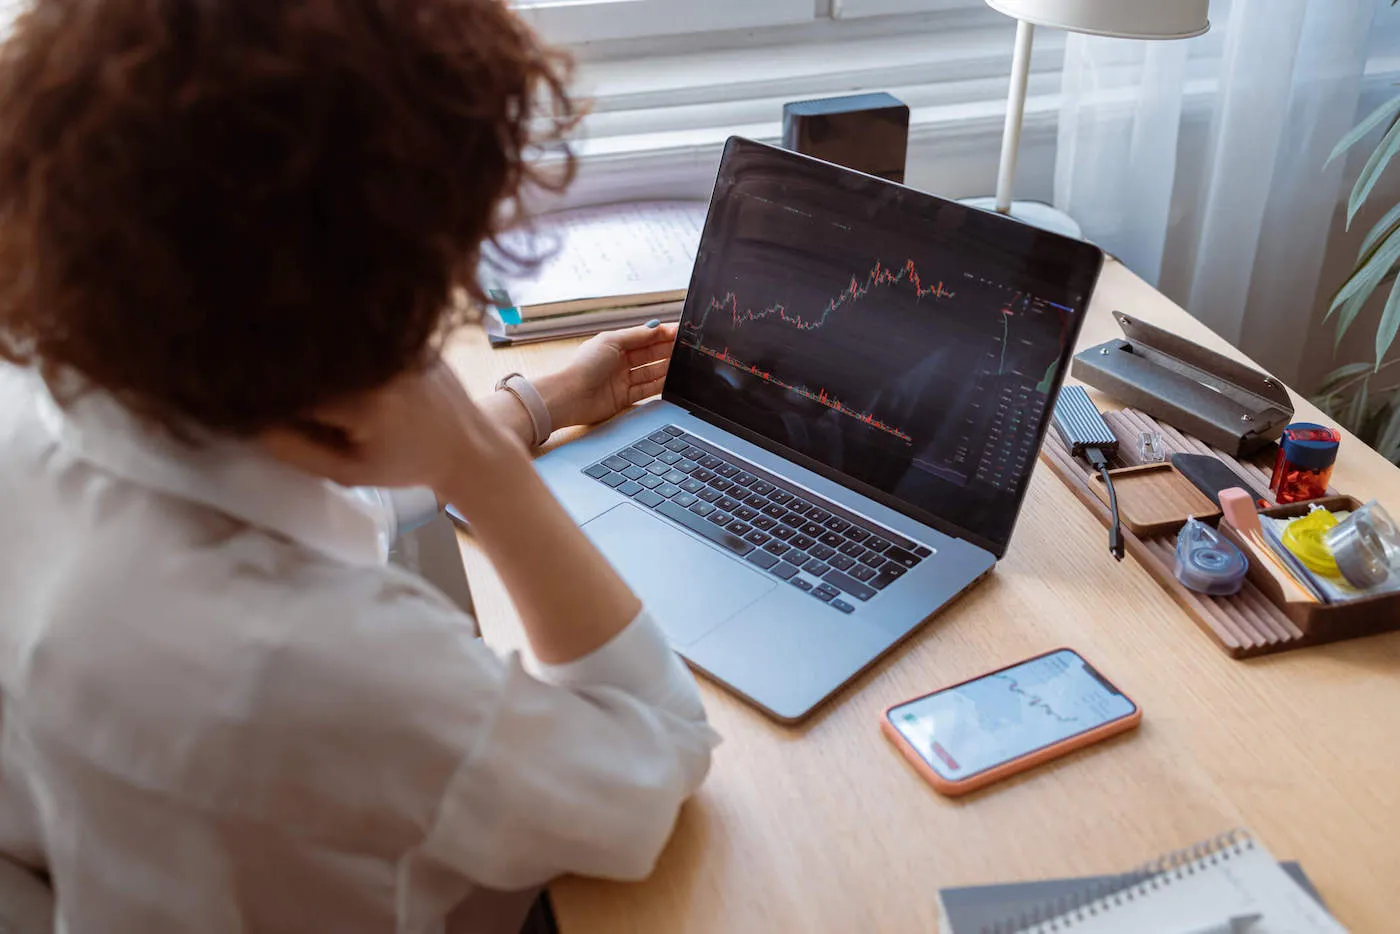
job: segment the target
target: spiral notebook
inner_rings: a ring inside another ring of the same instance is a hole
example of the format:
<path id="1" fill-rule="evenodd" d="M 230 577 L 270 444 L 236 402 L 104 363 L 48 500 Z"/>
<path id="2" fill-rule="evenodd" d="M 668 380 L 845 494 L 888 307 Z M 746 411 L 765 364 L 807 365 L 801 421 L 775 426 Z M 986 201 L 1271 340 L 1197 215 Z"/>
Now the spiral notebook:
<path id="1" fill-rule="evenodd" d="M 1345 929 L 1329 914 L 1320 901 L 1283 868 L 1247 831 L 1237 830 L 1178 852 L 1170 854 L 1134 872 L 1104 879 L 1073 896 L 1053 895 L 1046 902 L 983 929 L 986 934 L 1186 934 L 1226 922 L 1233 917 L 1261 916 L 1249 929 L 1250 934 L 1346 934 Z"/>

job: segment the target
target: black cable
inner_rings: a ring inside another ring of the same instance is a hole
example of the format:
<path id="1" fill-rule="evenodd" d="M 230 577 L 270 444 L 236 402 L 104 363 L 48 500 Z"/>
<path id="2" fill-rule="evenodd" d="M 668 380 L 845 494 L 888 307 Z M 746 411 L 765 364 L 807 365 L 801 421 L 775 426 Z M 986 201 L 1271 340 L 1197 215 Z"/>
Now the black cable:
<path id="1" fill-rule="evenodd" d="M 1107 489 L 1112 520 L 1109 538 L 1110 553 L 1120 562 L 1124 557 L 1124 543 L 1116 494 L 1108 467 L 1108 459 L 1097 447 L 1086 447 L 1084 451 L 1084 455 L 1093 468 L 1097 469 Z"/>

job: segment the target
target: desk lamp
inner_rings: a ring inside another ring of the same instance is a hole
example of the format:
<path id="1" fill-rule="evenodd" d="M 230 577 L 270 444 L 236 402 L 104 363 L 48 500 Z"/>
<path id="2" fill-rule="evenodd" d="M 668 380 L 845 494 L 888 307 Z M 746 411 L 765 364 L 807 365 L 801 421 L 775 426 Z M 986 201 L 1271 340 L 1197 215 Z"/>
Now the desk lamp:
<path id="1" fill-rule="evenodd" d="M 1078 238 L 1083 235 L 1077 223 L 1066 214 L 1042 203 L 1011 200 L 1026 96 L 1034 31 L 1036 26 L 1046 26 L 1095 35 L 1141 39 L 1177 39 L 1197 36 L 1209 30 L 1208 0 L 985 0 L 988 6 L 1017 20 L 1015 47 L 999 171 L 995 198 L 965 199 L 964 204 L 1004 214 L 1042 228 Z"/>

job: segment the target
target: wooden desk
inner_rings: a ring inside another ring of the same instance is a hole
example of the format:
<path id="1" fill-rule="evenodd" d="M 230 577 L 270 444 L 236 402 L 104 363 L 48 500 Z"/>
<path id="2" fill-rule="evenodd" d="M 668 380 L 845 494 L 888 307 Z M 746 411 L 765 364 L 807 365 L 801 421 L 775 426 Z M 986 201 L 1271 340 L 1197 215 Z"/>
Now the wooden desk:
<path id="1" fill-rule="evenodd" d="M 651 880 L 631 885 L 568 878 L 552 888 L 563 934 L 806 932 L 925 934 L 936 929 L 936 890 L 943 886 L 1113 872 L 1240 824 L 1252 828 L 1279 858 L 1300 858 L 1343 924 L 1358 932 L 1396 931 L 1400 894 L 1400 633 L 1241 662 L 1220 652 L 1130 558 L 1119 566 L 1107 553 L 1105 531 L 1043 464 L 1037 468 L 1011 548 L 995 574 L 834 700 L 801 729 L 778 726 L 701 678 L 711 721 L 724 737 L 708 781 L 686 810 Z M 1143 706 L 1141 730 L 959 801 L 939 797 L 907 768 L 877 731 L 878 716 L 891 703 L 1063 644 L 1082 651 Z M 1085 347 L 1117 335 L 1110 311 L 1120 309 L 1227 353 L 1240 354 L 1125 268 L 1107 265 L 1080 343 Z M 453 347 L 453 360 L 474 392 L 485 392 L 506 371 L 545 372 L 566 358 L 572 345 L 561 343 L 492 352 L 474 331 Z M 1347 435 L 1333 480 L 1340 489 L 1400 508 L 1400 471 Z M 519 644 L 518 622 L 492 569 L 465 537 L 464 550 L 484 633 L 498 647 Z M 1312 406 L 1296 398 L 1300 417 L 1318 416 Z"/>

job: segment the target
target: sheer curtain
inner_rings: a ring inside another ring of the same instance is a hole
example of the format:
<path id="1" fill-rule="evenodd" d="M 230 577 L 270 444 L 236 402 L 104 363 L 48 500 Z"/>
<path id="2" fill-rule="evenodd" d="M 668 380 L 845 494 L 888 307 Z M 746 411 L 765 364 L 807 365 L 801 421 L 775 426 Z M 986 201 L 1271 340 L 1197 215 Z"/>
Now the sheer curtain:
<path id="1" fill-rule="evenodd" d="M 1310 327 L 1332 216 L 1344 194 L 1344 165 L 1322 168 L 1333 145 L 1355 122 L 1367 58 L 1375 52 L 1370 26 L 1389 5 L 1385 0 L 1213 0 L 1211 33 L 1197 40 L 1141 42 L 1072 35 L 1066 49 L 1055 180 L 1055 205 L 1078 219 L 1085 234 L 1285 380 L 1296 378 Z"/>

